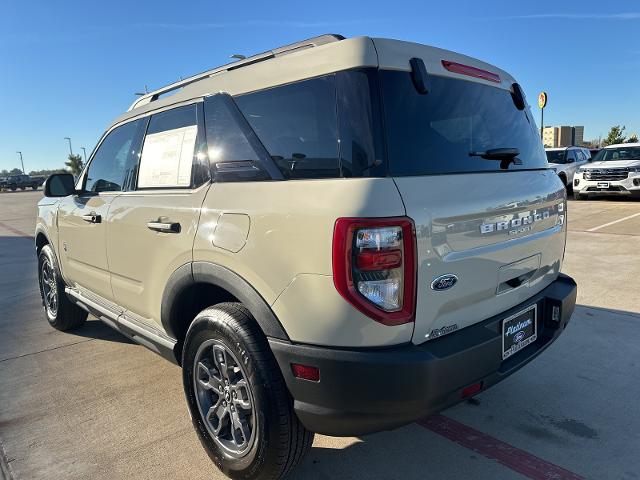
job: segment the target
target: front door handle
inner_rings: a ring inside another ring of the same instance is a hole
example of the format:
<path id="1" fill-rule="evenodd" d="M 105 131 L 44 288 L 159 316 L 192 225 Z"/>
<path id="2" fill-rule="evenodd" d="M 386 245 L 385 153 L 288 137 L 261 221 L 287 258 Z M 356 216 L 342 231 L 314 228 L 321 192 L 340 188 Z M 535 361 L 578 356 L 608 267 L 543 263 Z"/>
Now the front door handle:
<path id="1" fill-rule="evenodd" d="M 92 223 L 101 223 L 101 215 L 94 213 L 96 212 L 91 212 L 91 213 L 83 215 L 82 214 L 82 219 L 87 222 Z"/>
<path id="2" fill-rule="evenodd" d="M 181 229 L 180 223 L 172 222 L 167 222 L 154 221 L 147 223 L 147 227 L 151 230 L 166 233 L 180 233 Z"/>

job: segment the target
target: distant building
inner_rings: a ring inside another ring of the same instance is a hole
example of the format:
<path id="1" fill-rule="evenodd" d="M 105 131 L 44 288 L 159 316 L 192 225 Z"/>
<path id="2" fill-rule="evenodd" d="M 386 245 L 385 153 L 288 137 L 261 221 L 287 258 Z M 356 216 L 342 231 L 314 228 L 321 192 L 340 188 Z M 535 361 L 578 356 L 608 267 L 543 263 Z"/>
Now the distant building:
<path id="1" fill-rule="evenodd" d="M 584 126 L 545 126 L 542 131 L 542 136 L 544 147 L 564 147 L 576 145 L 578 146 L 583 144 L 584 138 Z"/>
<path id="2" fill-rule="evenodd" d="M 573 129 L 573 145 L 581 146 L 584 142 L 584 126 L 574 126 Z"/>

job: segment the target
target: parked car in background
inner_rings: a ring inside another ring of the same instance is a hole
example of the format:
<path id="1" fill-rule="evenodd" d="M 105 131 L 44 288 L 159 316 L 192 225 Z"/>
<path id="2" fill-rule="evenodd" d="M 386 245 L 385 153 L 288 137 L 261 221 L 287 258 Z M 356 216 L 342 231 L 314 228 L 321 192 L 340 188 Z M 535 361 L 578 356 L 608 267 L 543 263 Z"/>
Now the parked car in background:
<path id="1" fill-rule="evenodd" d="M 583 199 L 591 195 L 617 195 L 632 196 L 640 198 L 640 143 L 628 143 L 607 146 L 599 152 L 589 165 L 581 167 L 576 174 L 573 181 L 574 198 L 578 200 Z"/>
<path id="2" fill-rule="evenodd" d="M 589 149 L 582 147 L 563 147 L 561 148 L 549 148 L 545 149 L 547 160 L 550 166 L 558 175 L 566 187 L 570 189 L 572 184 L 574 175 L 580 167 L 590 160 L 591 156 Z"/>
<path id="3" fill-rule="evenodd" d="M 13 175 L 8 177 L 4 183 L 3 187 L 10 190 L 14 191 L 18 189 L 24 190 L 30 188 L 33 190 L 37 190 L 44 182 L 44 177 L 32 177 L 28 175 L 22 174 L 17 175 Z"/>

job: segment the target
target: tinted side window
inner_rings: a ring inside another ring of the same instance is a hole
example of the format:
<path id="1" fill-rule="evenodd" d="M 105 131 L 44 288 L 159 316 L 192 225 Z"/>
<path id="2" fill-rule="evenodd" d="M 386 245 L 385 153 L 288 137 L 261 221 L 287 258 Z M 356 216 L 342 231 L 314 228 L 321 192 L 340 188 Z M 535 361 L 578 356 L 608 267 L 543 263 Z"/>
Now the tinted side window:
<path id="1" fill-rule="evenodd" d="M 191 187 L 193 161 L 198 137 L 197 116 L 197 105 L 193 104 L 168 110 L 151 116 L 144 141 L 138 172 L 138 188 Z"/>
<path id="2" fill-rule="evenodd" d="M 522 162 L 518 165 L 510 164 L 509 170 L 546 168 L 547 164 L 537 129 L 528 110 L 517 110 L 509 91 L 475 82 L 432 75 L 429 79 L 430 83 L 429 93 L 422 95 L 415 90 L 409 72 L 380 70 L 380 74 L 386 122 L 389 169 L 392 175 L 416 175 L 500 170 L 500 162 L 470 155 L 471 152 L 480 152 L 496 148 L 517 148 L 520 153 L 518 157 Z"/>
<path id="3" fill-rule="evenodd" d="M 251 129 L 231 97 L 226 94 L 217 94 L 205 99 L 205 118 L 208 155 L 212 168 L 214 181 L 248 181 L 269 179 L 268 175 L 264 168 L 262 160 L 270 161 L 268 155 Z"/>
<path id="4" fill-rule="evenodd" d="M 88 168 L 85 183 L 85 190 L 93 192 L 121 191 L 135 168 L 136 162 L 134 151 L 138 149 L 136 139 L 142 120 L 136 120 L 116 128 L 107 135 L 96 152 Z"/>
<path id="5" fill-rule="evenodd" d="M 363 69 L 336 73 L 338 114 L 340 143 L 339 148 L 342 177 L 358 177 L 385 176 L 386 170 L 384 163 L 384 150 L 380 108 L 378 78 L 377 69 Z"/>
<path id="6" fill-rule="evenodd" d="M 340 177 L 340 167 L 338 157 L 338 147 L 335 76 L 330 75 L 236 97 L 235 101 L 249 123 L 283 174 L 286 179 Z"/>

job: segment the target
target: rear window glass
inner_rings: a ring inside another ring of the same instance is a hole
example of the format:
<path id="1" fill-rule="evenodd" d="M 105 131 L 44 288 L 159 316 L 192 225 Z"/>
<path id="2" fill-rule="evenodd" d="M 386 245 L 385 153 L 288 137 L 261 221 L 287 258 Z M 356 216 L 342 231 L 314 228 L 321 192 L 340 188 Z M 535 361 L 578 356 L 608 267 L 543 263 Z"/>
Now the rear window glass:
<path id="1" fill-rule="evenodd" d="M 392 176 L 455 173 L 481 171 L 500 171 L 500 162 L 469 155 L 470 152 L 480 152 L 497 148 L 518 148 L 521 165 L 510 164 L 509 169 L 538 169 L 548 167 L 537 129 L 527 109 L 519 111 L 515 106 L 509 91 L 474 82 L 430 75 L 430 92 L 421 96 L 414 87 L 409 72 L 380 71 L 387 134 L 389 169 Z"/>
<path id="2" fill-rule="evenodd" d="M 330 75 L 235 97 L 237 105 L 283 174 L 285 178 L 320 178 L 340 176 L 340 167 L 338 159 L 338 145 L 335 76 Z"/>

